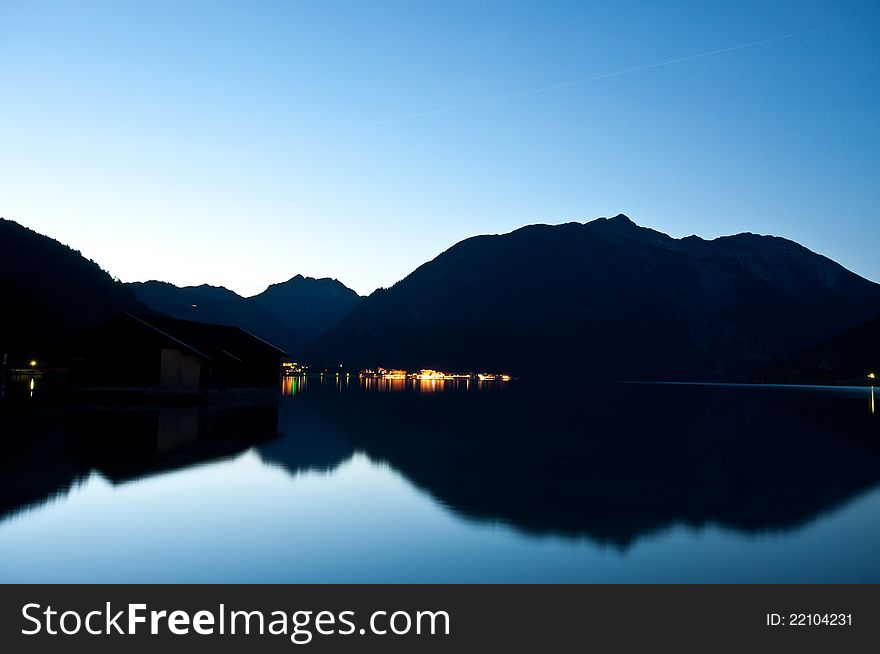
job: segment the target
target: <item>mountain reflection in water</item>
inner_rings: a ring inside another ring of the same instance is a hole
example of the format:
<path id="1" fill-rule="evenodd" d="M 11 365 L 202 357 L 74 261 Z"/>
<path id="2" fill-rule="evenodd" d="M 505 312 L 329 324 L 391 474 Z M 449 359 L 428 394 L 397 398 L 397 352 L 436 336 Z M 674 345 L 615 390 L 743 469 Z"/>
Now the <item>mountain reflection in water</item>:
<path id="1" fill-rule="evenodd" d="M 713 522 L 749 533 L 797 527 L 880 483 L 880 422 L 869 412 L 866 389 L 821 389 L 639 384 L 534 384 L 486 385 L 475 394 L 452 382 L 440 393 L 421 394 L 416 387 L 400 393 L 366 393 L 361 386 L 317 385 L 302 403 L 323 417 L 327 442 L 348 442 L 350 447 L 386 463 L 454 511 L 472 519 L 507 523 L 527 532 L 583 536 L 624 546 L 640 536 L 675 523 L 697 526 Z M 310 434 L 321 433 L 318 425 L 311 426 Z"/>
<path id="2" fill-rule="evenodd" d="M 675 525 L 718 525 L 744 533 L 772 533 L 799 528 L 880 484 L 880 417 L 872 412 L 870 389 L 775 388 L 689 385 L 540 383 L 478 384 L 448 383 L 385 389 L 335 377 L 286 380 L 280 404 L 183 407 L 110 407 L 45 404 L 28 400 L 0 402 L 0 424 L 5 452 L 0 465 L 0 526 L 26 509 L 34 511 L 60 497 L 95 472 L 114 485 L 223 460 L 251 451 L 267 465 L 295 477 L 307 472 L 330 474 L 358 453 L 387 466 L 444 507 L 470 522 L 508 525 L 520 533 L 592 540 L 626 550 L 643 537 Z"/>

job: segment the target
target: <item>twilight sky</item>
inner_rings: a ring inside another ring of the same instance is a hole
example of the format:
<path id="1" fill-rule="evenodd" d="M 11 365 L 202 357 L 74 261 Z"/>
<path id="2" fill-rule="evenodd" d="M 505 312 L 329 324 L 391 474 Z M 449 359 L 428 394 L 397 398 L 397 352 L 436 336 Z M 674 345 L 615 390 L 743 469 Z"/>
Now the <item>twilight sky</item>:
<path id="1" fill-rule="evenodd" d="M 249 295 L 296 274 L 335 277 L 363 294 L 390 284 L 464 237 L 501 232 L 536 222 L 556 223 L 626 213 L 638 223 L 679 237 L 695 233 L 704 237 L 746 231 L 787 236 L 877 282 L 880 275 L 880 2 L 863 0 L 602 2 L 482 0 L 206 2 L 56 2 L 0 0 L 0 214 L 71 245 L 124 281 L 159 279 L 182 285 L 209 282 Z"/>

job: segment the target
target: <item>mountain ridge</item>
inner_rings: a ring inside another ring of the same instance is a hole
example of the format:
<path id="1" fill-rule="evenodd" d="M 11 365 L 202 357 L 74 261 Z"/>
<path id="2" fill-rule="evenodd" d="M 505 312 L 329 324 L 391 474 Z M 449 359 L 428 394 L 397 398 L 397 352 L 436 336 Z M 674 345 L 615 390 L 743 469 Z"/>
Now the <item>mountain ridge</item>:
<path id="1" fill-rule="evenodd" d="M 3 325 L 4 351 L 38 351 L 114 312 L 153 310 L 180 318 L 236 325 L 290 352 L 295 358 L 320 365 L 424 367 L 470 371 L 501 370 L 527 376 L 560 376 L 608 380 L 752 380 L 759 369 L 843 332 L 880 313 L 880 286 L 789 239 L 746 232 L 707 240 L 695 235 L 678 238 L 638 225 L 623 214 L 591 221 L 527 225 L 505 234 L 473 236 L 451 246 L 391 286 L 363 298 L 336 279 L 297 275 L 246 298 L 224 287 L 207 284 L 183 287 L 155 280 L 122 284 L 72 249 L 9 220 L 0 223 L 3 234 L 0 288 L 14 318 Z"/>
<path id="2" fill-rule="evenodd" d="M 284 282 L 269 285 L 263 292 L 252 296 L 244 297 L 225 287 L 206 284 L 180 287 L 170 283 L 157 280 L 127 283 L 140 300 L 155 310 L 177 318 L 238 326 L 269 342 L 277 345 L 295 357 L 314 338 L 331 327 L 360 297 L 337 280 L 328 278 L 316 279 L 298 274 Z"/>
<path id="3" fill-rule="evenodd" d="M 311 353 L 318 360 L 356 366 L 503 368 L 524 374 L 586 376 L 598 379 L 745 379 L 789 347 L 811 344 L 866 317 L 865 305 L 880 307 L 880 286 L 786 238 L 745 233 L 709 240 L 698 237 L 675 238 L 635 224 L 626 215 L 585 222 L 526 226 L 505 234 L 472 237 L 455 244 L 389 288 L 375 291 L 315 344 Z"/>

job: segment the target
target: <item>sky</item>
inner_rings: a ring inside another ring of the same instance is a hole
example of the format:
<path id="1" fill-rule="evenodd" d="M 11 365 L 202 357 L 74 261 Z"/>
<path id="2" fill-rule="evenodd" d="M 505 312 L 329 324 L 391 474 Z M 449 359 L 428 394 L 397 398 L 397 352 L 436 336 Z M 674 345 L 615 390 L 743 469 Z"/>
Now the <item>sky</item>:
<path id="1" fill-rule="evenodd" d="M 678 237 L 696 234 L 706 238 L 746 231 L 789 237 L 876 282 L 880 274 L 880 0 L 637 2 L 432 0 L 402 1 L 165 2 L 0 0 L 0 215 L 73 246 L 124 282 L 158 279 L 181 285 L 212 283 L 249 296 L 297 274 L 336 278 L 363 294 L 392 284 L 464 237 L 508 231 L 527 224 L 581 221 L 624 213 L 636 222 Z"/>

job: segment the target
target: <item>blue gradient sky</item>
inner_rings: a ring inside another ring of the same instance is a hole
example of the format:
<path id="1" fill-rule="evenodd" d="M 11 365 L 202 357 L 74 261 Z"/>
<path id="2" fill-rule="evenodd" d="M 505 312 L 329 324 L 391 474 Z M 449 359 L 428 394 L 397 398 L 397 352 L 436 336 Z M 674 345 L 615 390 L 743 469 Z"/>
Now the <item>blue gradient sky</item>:
<path id="1" fill-rule="evenodd" d="M 475 104 L 490 99 L 880 14 L 880 1 L 794 2 L 429 2 L 18 2 L 0 0 L 0 214 L 67 243 L 125 281 L 158 278 L 180 284 L 211 282 L 249 295 L 297 273 L 335 277 L 362 293 L 390 284 L 467 235 L 504 232 L 534 222 L 557 223 L 625 212 L 637 222 L 677 236 L 757 232 L 789 237 L 878 282 L 880 275 L 880 19 L 869 19 L 797 37 L 506 100 Z M 474 105 L 400 120 L 395 119 L 452 105 Z"/>

